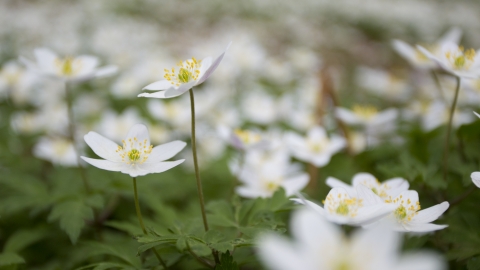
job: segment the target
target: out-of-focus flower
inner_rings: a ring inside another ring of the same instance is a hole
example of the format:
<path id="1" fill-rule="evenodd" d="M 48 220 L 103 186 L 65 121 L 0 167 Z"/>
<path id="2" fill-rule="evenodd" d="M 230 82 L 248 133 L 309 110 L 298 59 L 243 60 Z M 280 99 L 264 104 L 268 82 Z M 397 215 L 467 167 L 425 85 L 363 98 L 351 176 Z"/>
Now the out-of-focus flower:
<path id="1" fill-rule="evenodd" d="M 309 130 L 305 139 L 296 133 L 291 132 L 286 134 L 286 141 L 293 156 L 303 161 L 311 163 L 318 167 L 324 166 L 328 164 L 332 155 L 340 151 L 346 145 L 346 141 L 344 138 L 334 135 L 329 138 L 326 133 L 323 127 L 317 126 Z"/>
<path id="2" fill-rule="evenodd" d="M 236 129 L 232 130 L 225 126 L 220 126 L 218 129 L 219 136 L 226 141 L 237 150 L 245 151 L 250 149 L 259 148 L 265 147 L 268 143 L 262 136 L 263 135 L 256 131 L 248 130 Z"/>
<path id="3" fill-rule="evenodd" d="M 104 112 L 99 123 L 98 124 L 96 129 L 102 134 L 108 138 L 110 138 L 115 141 L 120 141 L 124 138 L 123 136 L 137 123 L 145 121 L 140 117 L 140 115 L 136 109 L 137 108 L 129 108 L 118 114 L 110 109 Z"/>
<path id="4" fill-rule="evenodd" d="M 353 176 L 351 186 L 340 180 L 333 177 L 328 177 L 326 181 L 327 185 L 333 188 L 340 187 L 338 188 L 343 188 L 348 191 L 349 194 L 354 194 L 356 187 L 360 185 L 363 185 L 369 188 L 377 195 L 385 201 L 391 197 L 396 197 L 402 192 L 408 190 L 409 186 L 408 181 L 400 177 L 389 179 L 385 181 L 380 183 L 377 178 L 372 175 L 368 173 L 358 173 Z"/>
<path id="5" fill-rule="evenodd" d="M 438 54 L 434 55 L 424 48 L 418 45 L 418 49 L 423 53 L 430 59 L 436 62 L 441 68 L 450 73 L 458 77 L 463 78 L 480 78 L 480 50 L 476 51 L 473 49 L 469 49 L 465 50 L 462 45 L 460 46 L 453 42 L 449 42 L 442 45 L 440 49 Z"/>
<path id="6" fill-rule="evenodd" d="M 436 67 L 437 65 L 434 61 L 425 55 L 422 51 L 417 48 L 415 48 L 400 40 L 393 40 L 392 43 L 393 48 L 413 66 L 418 68 L 431 69 Z M 440 55 L 440 49 L 444 44 L 452 42 L 457 43 L 459 42 L 462 34 L 461 30 L 457 28 L 453 28 L 448 32 L 435 44 L 426 47 L 432 55 Z"/>
<path id="7" fill-rule="evenodd" d="M 170 169 L 182 163 L 185 160 L 170 161 L 166 162 L 164 161 L 174 156 L 185 147 L 186 143 L 179 141 L 175 141 L 154 147 L 150 143 L 147 127 L 141 124 L 136 124 L 131 128 L 123 142 L 123 146 L 120 146 L 95 132 L 90 132 L 84 136 L 86 142 L 97 155 L 105 160 L 88 158 L 82 156 L 81 158 L 90 164 L 101 169 L 112 171 L 119 171 L 123 173 L 128 174 L 132 177 L 142 176 L 151 173 L 159 173 Z"/>
<path id="8" fill-rule="evenodd" d="M 279 112 L 282 110 L 279 108 L 282 104 L 277 103 L 274 97 L 259 89 L 255 89 L 254 91 L 251 91 L 244 95 L 241 104 L 241 109 L 244 115 L 248 120 L 257 124 L 266 125 L 272 124 L 274 122 L 279 119 Z"/>
<path id="9" fill-rule="evenodd" d="M 23 57 L 20 57 L 20 61 L 22 62 L 32 71 L 43 75 L 52 77 L 71 82 L 79 82 L 91 79 L 95 77 L 103 77 L 112 75 L 117 72 L 117 66 L 106 66 L 102 68 L 97 68 L 99 62 L 97 57 L 87 55 L 83 55 L 76 57 L 70 57 L 60 58 L 51 50 L 44 48 L 38 48 L 34 50 L 36 61 L 35 63 Z"/>
<path id="10" fill-rule="evenodd" d="M 385 70 L 377 69 L 373 69 L 365 67 L 362 67 L 357 70 L 356 76 L 356 80 L 359 86 L 366 90 L 371 92 L 388 100 L 397 102 L 401 101 L 405 101 L 409 99 L 411 92 L 411 87 L 406 80 L 391 73 Z"/>
<path id="11" fill-rule="evenodd" d="M 258 239 L 258 251 L 260 258 L 270 270 L 290 270 L 294 269 L 311 270 L 356 269 L 383 270 L 387 269 L 396 270 L 441 270 L 445 269 L 444 263 L 440 256 L 429 253 L 417 252 L 413 255 L 407 254 L 400 257 L 400 235 L 384 227 L 357 231 L 349 238 L 345 236 L 340 228 L 324 220 L 314 212 L 308 209 L 301 209 L 293 214 L 291 221 L 291 231 L 295 241 L 294 243 L 274 234 L 267 234 Z"/>
<path id="12" fill-rule="evenodd" d="M 29 72 L 22 67 L 15 61 L 10 61 L 5 63 L 0 70 L 0 96 L 7 95 L 7 93 L 15 104 L 24 104 L 31 100 L 31 93 L 33 86 L 37 80 L 37 76 L 36 76 L 31 72 Z"/>
<path id="13" fill-rule="evenodd" d="M 179 68 L 178 69 L 172 68 L 171 70 L 165 69 L 164 79 L 150 84 L 143 88 L 142 90 L 147 90 L 158 91 L 153 93 L 143 93 L 138 95 L 138 97 L 165 98 L 170 98 L 178 96 L 184 93 L 193 87 L 202 83 L 211 76 L 222 60 L 226 51 L 231 43 L 229 43 L 225 51 L 214 60 L 212 60 L 211 56 L 199 61 L 193 57 L 178 64 Z"/>
<path id="14" fill-rule="evenodd" d="M 322 207 L 312 202 L 299 199 L 291 199 L 296 202 L 305 204 L 315 210 L 329 221 L 339 224 L 345 224 L 357 226 L 362 226 L 374 223 L 392 212 L 396 206 L 386 203 L 370 189 L 363 185 L 356 185 L 355 190 L 340 188 L 338 187 L 331 189 L 323 203 L 325 207 Z"/>
<path id="15" fill-rule="evenodd" d="M 479 188 L 480 188 L 480 172 L 473 172 L 471 175 L 472 182 Z"/>
<path id="16" fill-rule="evenodd" d="M 440 225 L 429 223 L 434 221 L 447 210 L 449 206 L 449 202 L 444 202 L 423 210 L 420 210 L 421 208 L 418 197 L 418 192 L 411 190 L 406 190 L 395 197 L 391 196 L 385 201 L 390 204 L 395 205 L 396 209 L 393 213 L 385 218 L 380 222 L 389 224 L 395 231 L 412 232 L 419 232 L 417 233 L 429 232 L 442 229 L 448 227 L 448 225 Z"/>
<path id="17" fill-rule="evenodd" d="M 366 128 L 377 127 L 393 122 L 397 118 L 398 114 L 397 109 L 389 109 L 379 112 L 378 109 L 372 106 L 367 106 L 355 105 L 352 110 L 340 107 L 336 108 L 336 116 L 340 119 L 348 124 L 365 126 Z"/>
<path id="18" fill-rule="evenodd" d="M 47 160 L 55 164 L 63 166 L 78 166 L 77 155 L 75 148 L 72 142 L 68 140 L 61 138 L 54 138 L 42 137 L 37 143 L 34 147 L 33 153 L 36 157 Z"/>

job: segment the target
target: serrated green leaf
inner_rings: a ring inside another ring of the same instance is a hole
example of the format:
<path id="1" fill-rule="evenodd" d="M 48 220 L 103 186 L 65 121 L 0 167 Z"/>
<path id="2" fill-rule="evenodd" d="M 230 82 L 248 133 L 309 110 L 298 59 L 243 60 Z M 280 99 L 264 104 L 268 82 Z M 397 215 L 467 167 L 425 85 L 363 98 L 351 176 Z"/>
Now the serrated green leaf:
<path id="1" fill-rule="evenodd" d="M 29 245 L 34 243 L 48 236 L 49 232 L 45 229 L 32 229 L 28 230 L 18 230 L 9 238 L 4 247 L 4 252 L 18 252 L 20 251 Z"/>
<path id="2" fill-rule="evenodd" d="M 220 231 L 213 229 L 208 230 L 210 231 L 205 232 L 203 239 L 208 243 L 217 243 L 225 239 L 225 237 Z"/>
<path id="3" fill-rule="evenodd" d="M 222 242 L 211 244 L 209 244 L 210 248 L 214 249 L 220 252 L 225 252 L 229 250 L 233 250 L 234 246 L 231 241 L 225 241 L 227 242 Z"/>
<path id="4" fill-rule="evenodd" d="M 25 261 L 22 257 L 15 253 L 11 252 L 2 252 L 4 253 L 0 253 L 0 266 L 5 266 L 10 265 L 21 264 L 25 263 Z"/>
<path id="5" fill-rule="evenodd" d="M 59 221 L 60 225 L 60 228 L 66 232 L 70 238 L 71 242 L 75 244 L 79 236 L 82 229 L 85 225 L 85 220 L 93 219 L 94 215 L 93 210 L 82 201 L 80 200 L 73 200 L 69 201 L 66 201 L 56 204 L 53 208 L 47 220 L 51 222 L 55 221 Z"/>
<path id="6" fill-rule="evenodd" d="M 193 252 L 199 256 L 208 256 L 212 251 L 206 244 L 201 242 L 196 239 L 190 238 L 188 238 L 187 243 L 188 246 L 191 250 Z"/>
<path id="7" fill-rule="evenodd" d="M 215 270 L 237 270 L 239 269 L 238 265 L 233 259 L 229 252 L 224 252 L 226 253 L 222 253 L 220 260 L 220 264 L 215 267 Z"/>
<path id="8" fill-rule="evenodd" d="M 231 205 L 227 202 L 223 200 L 215 201 L 210 202 L 207 206 L 208 218 L 210 224 L 218 226 L 229 227 L 237 227 L 237 223 L 236 223 L 234 215 L 234 211 Z"/>
<path id="9" fill-rule="evenodd" d="M 85 199 L 85 203 L 90 206 L 96 209 L 100 209 L 104 207 L 104 197 L 99 194 L 94 194 L 89 196 Z"/>
<path id="10" fill-rule="evenodd" d="M 90 241 L 92 242 L 87 242 L 83 244 L 88 250 L 89 256 L 102 255 L 109 255 L 114 256 L 120 259 L 131 266 L 138 268 L 140 267 L 140 262 L 133 252 L 132 254 L 131 249 L 130 249 L 124 245 L 115 245 L 103 243 L 96 242 Z"/>
<path id="11" fill-rule="evenodd" d="M 132 222 L 124 221 L 108 221 L 104 223 L 105 225 L 119 230 L 127 233 L 131 235 L 139 235 L 143 233 L 141 229 L 138 224 L 133 224 Z"/>

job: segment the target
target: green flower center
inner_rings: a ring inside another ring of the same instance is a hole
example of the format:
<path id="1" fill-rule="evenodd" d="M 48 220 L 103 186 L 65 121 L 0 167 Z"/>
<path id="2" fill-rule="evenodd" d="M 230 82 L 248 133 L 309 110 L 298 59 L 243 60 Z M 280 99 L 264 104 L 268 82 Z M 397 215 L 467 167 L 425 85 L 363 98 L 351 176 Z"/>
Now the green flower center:
<path id="1" fill-rule="evenodd" d="M 342 262 L 336 266 L 335 270 L 351 270 L 352 268 L 348 262 Z"/>
<path id="2" fill-rule="evenodd" d="M 401 206 L 399 207 L 395 210 L 394 214 L 397 219 L 402 220 L 406 218 L 407 216 L 407 210 L 403 205 L 399 205 Z"/>
<path id="3" fill-rule="evenodd" d="M 341 215 L 345 216 L 349 214 L 349 208 L 347 204 L 342 202 L 343 203 L 340 203 L 336 210 L 336 213 Z"/>
<path id="4" fill-rule="evenodd" d="M 456 57 L 455 61 L 454 62 L 455 66 L 459 68 L 463 67 L 465 64 L 465 58 L 463 55 L 461 56 Z"/>
<path id="5" fill-rule="evenodd" d="M 73 74 L 73 66 L 72 68 L 73 59 L 69 57 L 68 57 L 64 59 L 62 66 L 62 74 L 68 76 Z"/>
<path id="6" fill-rule="evenodd" d="M 134 162 L 139 160 L 140 159 L 140 155 L 141 155 L 140 151 L 136 149 L 131 149 L 133 150 L 130 150 L 127 154 L 130 160 Z"/>

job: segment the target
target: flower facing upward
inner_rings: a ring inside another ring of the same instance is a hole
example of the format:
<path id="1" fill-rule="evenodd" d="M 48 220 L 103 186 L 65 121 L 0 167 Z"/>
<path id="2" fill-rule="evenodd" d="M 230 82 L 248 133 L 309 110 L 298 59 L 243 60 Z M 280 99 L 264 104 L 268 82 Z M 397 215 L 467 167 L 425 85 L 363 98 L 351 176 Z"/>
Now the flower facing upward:
<path id="1" fill-rule="evenodd" d="M 76 82 L 88 80 L 97 77 L 103 77 L 112 75 L 117 72 L 117 66 L 106 66 L 102 68 L 97 68 L 98 64 L 98 58 L 90 55 L 83 55 L 76 57 L 68 57 L 61 58 L 49 49 L 43 48 L 38 48 L 34 50 L 36 62 L 33 62 L 21 56 L 20 61 L 24 63 L 31 71 L 52 77 L 58 78 L 63 80 Z"/>
<path id="2" fill-rule="evenodd" d="M 172 157 L 185 147 L 186 143 L 179 141 L 175 141 L 154 147 L 150 145 L 150 141 L 147 128 L 141 124 L 136 124 L 130 130 L 126 138 L 122 142 L 122 147 L 117 144 L 94 132 L 90 132 L 84 137 L 86 142 L 97 155 L 106 160 L 93 159 L 81 156 L 81 158 L 90 164 L 101 169 L 112 171 L 119 171 L 134 177 L 145 175 L 151 173 L 159 173 L 167 170 L 181 164 L 184 160 L 180 160 L 168 162 L 163 161 Z"/>
<path id="3" fill-rule="evenodd" d="M 169 98 L 178 96 L 184 93 L 193 87 L 202 83 L 211 76 L 222 60 L 226 51 L 231 43 L 230 43 L 222 54 L 220 54 L 214 61 L 210 56 L 202 60 L 198 60 L 192 56 L 192 58 L 178 63 L 177 68 L 165 69 L 164 79 L 150 84 L 143 88 L 143 90 L 152 90 L 158 92 L 150 93 L 144 93 L 137 95 L 140 97 L 163 98 Z"/>
<path id="4" fill-rule="evenodd" d="M 480 52 L 470 49 L 465 50 L 463 47 L 458 45 L 454 43 L 445 43 L 440 49 L 440 53 L 437 55 L 432 54 L 424 48 L 420 46 L 417 48 L 429 58 L 437 63 L 441 68 L 450 73 L 458 77 L 467 78 L 480 78 Z"/>

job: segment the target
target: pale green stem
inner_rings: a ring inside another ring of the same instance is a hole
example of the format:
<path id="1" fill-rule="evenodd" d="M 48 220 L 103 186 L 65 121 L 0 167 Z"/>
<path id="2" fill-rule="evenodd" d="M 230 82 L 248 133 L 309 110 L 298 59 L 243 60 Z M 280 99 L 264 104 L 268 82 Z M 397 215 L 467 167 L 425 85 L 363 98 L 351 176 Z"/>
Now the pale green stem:
<path id="1" fill-rule="evenodd" d="M 68 84 L 69 83 L 65 82 L 65 98 L 67 103 L 68 119 L 68 128 L 69 138 L 73 144 L 76 155 L 79 171 L 86 191 L 89 193 L 91 192 L 90 186 L 87 179 L 86 173 L 84 169 L 81 165 L 81 161 L 80 154 L 75 138 L 75 130 L 76 130 L 74 117 L 73 110 L 73 99 L 71 94 L 68 88 Z"/>
<path id="2" fill-rule="evenodd" d="M 450 135 L 452 126 L 453 118 L 455 110 L 459 92 L 460 86 L 460 77 L 456 77 L 457 84 L 456 87 L 453 102 L 451 106 L 450 111 L 447 127 L 447 131 L 444 148 L 443 166 L 443 178 L 445 182 L 447 180 L 448 166 L 449 153 Z"/>
<path id="3" fill-rule="evenodd" d="M 148 233 L 143 222 L 143 220 L 139 204 L 137 188 L 136 181 L 136 177 L 133 177 L 134 197 L 134 199 L 136 211 L 137 216 L 142 230 L 145 235 L 148 235 Z M 155 249 L 156 248 L 151 248 L 151 249 L 159 261 L 160 263 L 164 268 L 164 269 L 168 269 L 167 265 L 166 264 Z"/>
<path id="4" fill-rule="evenodd" d="M 431 72 L 431 73 L 437 88 L 437 90 L 439 93 L 440 98 L 446 105 L 446 99 L 444 95 L 443 89 L 441 85 L 440 81 L 437 74 L 433 69 Z"/>

